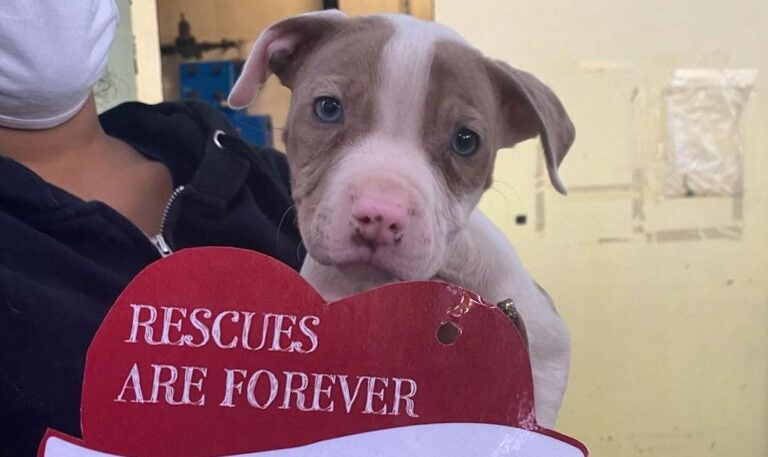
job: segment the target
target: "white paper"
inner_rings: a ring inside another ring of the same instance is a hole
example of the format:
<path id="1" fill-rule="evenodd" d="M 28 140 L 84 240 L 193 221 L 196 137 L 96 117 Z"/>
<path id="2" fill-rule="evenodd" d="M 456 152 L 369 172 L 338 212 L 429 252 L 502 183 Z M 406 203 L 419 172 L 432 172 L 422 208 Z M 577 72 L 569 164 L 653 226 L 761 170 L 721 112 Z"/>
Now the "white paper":
<path id="1" fill-rule="evenodd" d="M 443 423 L 408 426 L 363 433 L 326 440 L 304 446 L 294 448 L 245 454 L 231 457 L 513 457 L 583 457 L 581 450 L 567 443 L 543 434 L 517 428 L 491 424 Z M 45 457 L 118 457 L 88 449 L 52 436 L 45 443 Z"/>

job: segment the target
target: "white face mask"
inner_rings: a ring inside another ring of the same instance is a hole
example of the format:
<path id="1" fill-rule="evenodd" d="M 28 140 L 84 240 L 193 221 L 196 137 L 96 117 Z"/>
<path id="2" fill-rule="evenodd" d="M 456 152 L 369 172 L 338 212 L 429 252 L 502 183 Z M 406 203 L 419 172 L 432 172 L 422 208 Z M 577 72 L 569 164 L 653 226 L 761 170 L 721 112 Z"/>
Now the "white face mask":
<path id="1" fill-rule="evenodd" d="M 0 0 L 0 100 L 0 126 L 22 129 L 42 129 L 54 127 L 73 117 L 85 103 L 94 85 L 102 75 L 107 62 L 117 24 L 117 11 L 113 0 Z"/>

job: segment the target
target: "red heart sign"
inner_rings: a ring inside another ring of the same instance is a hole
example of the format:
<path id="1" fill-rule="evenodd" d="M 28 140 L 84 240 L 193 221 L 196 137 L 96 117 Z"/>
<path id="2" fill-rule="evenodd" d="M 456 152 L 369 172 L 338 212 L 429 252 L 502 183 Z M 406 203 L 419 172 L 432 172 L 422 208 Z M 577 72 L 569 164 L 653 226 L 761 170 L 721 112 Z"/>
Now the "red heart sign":
<path id="1" fill-rule="evenodd" d="M 385 286 L 328 305 L 295 271 L 264 255 L 231 248 L 187 249 L 151 265 L 135 278 L 117 300 L 94 339 L 88 353 L 82 401 L 83 442 L 51 432 L 41 445 L 40 456 L 87 455 L 86 449 L 114 455 L 149 456 L 225 456 L 248 453 L 285 456 L 312 455 L 465 455 L 482 456 L 481 449 L 510 449 L 503 455 L 586 456 L 586 448 L 576 441 L 536 425 L 529 362 L 522 339 L 507 316 L 469 291 L 441 282 L 415 282 Z M 461 332 L 449 345 L 437 339 L 437 330 L 449 320 Z M 84 453 L 65 453 L 80 448 Z"/>

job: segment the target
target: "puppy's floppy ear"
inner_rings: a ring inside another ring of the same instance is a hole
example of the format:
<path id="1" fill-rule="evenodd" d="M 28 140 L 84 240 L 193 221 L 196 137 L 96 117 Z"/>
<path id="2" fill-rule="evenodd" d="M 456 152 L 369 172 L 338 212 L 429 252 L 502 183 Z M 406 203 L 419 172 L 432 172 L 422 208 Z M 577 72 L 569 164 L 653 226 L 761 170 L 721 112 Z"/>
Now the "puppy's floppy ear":
<path id="1" fill-rule="evenodd" d="M 303 14 L 274 23 L 262 33 L 255 42 L 250 54 L 245 63 L 243 69 L 228 98 L 229 105 L 234 108 L 243 108 L 252 102 L 259 87 L 265 83 L 271 73 L 275 73 L 284 85 L 291 87 L 295 74 L 312 46 L 324 36 L 340 27 L 348 17 L 337 9 Z"/>
<path id="2" fill-rule="evenodd" d="M 550 89 L 531 74 L 511 67 L 504 62 L 488 60 L 486 66 L 491 79 L 502 99 L 502 109 L 507 128 L 507 132 L 504 138 L 504 146 L 509 147 L 521 141 L 540 135 L 544 150 L 549 176 L 553 186 L 562 194 L 566 194 L 566 190 L 558 174 L 558 168 L 574 141 L 575 129 L 563 106 L 555 94 Z"/>

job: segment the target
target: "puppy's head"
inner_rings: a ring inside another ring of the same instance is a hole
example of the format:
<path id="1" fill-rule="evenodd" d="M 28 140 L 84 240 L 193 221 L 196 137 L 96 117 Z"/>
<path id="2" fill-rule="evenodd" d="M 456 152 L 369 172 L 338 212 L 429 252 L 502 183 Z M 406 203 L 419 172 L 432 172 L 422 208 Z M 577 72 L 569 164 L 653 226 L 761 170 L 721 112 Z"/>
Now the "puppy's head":
<path id="1" fill-rule="evenodd" d="M 556 170 L 574 139 L 574 128 L 555 94 L 531 75 L 485 57 L 447 27 L 397 15 L 349 18 L 338 12 L 318 12 L 295 17 L 274 24 L 259 37 L 229 98 L 233 107 L 249 105 L 258 87 L 273 73 L 293 92 L 284 135 L 300 229 L 309 254 L 318 262 L 355 272 L 374 270 L 401 280 L 430 278 L 438 271 L 452 237 L 462 229 L 484 190 L 490 186 L 496 150 L 541 135 L 550 178 L 556 189 L 565 192 Z"/>

